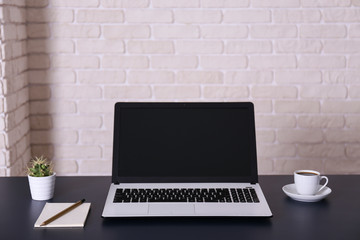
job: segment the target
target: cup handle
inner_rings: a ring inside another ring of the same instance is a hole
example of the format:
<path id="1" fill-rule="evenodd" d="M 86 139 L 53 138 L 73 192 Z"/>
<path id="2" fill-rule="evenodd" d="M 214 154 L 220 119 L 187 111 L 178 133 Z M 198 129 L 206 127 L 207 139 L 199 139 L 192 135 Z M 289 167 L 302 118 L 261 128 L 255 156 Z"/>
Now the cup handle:
<path id="1" fill-rule="evenodd" d="M 328 183 L 328 178 L 325 176 L 321 176 L 320 179 L 320 181 L 323 179 L 327 180 L 326 181 L 324 185 L 322 185 L 318 191 L 319 192 L 324 189 L 324 188 Z"/>

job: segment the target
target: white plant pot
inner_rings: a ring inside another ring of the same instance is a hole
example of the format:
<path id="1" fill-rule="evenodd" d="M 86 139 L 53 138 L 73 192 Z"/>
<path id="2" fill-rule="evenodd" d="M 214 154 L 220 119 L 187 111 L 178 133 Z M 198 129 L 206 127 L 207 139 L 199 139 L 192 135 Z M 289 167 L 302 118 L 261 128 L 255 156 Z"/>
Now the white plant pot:
<path id="1" fill-rule="evenodd" d="M 48 200 L 52 198 L 53 198 L 55 185 L 56 174 L 54 172 L 53 175 L 44 177 L 33 177 L 28 175 L 29 184 L 32 198 L 34 200 L 40 200 L 40 201 L 44 200 Z"/>

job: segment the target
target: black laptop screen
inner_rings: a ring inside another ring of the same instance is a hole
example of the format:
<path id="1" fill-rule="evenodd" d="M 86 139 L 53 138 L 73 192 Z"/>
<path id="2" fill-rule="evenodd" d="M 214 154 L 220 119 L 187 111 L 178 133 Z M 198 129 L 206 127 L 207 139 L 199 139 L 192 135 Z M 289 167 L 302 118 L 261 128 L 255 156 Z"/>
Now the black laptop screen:
<path id="1" fill-rule="evenodd" d="M 257 179 L 254 120 L 252 104 L 228 103 L 118 103 L 115 108 L 114 143 L 114 170 L 113 174 L 118 181 L 127 182 L 213 182 L 236 181 L 249 181 L 253 178 Z"/>

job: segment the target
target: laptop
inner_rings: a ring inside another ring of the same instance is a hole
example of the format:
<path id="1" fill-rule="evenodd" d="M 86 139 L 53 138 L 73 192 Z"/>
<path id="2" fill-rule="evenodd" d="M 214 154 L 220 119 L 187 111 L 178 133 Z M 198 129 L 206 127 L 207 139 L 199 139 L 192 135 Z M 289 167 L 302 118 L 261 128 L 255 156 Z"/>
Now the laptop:
<path id="1" fill-rule="evenodd" d="M 211 103 L 156 102 L 140 103 L 119 102 L 115 104 L 113 151 L 112 180 L 103 211 L 102 217 L 165 217 L 176 216 L 181 217 L 238 216 L 269 217 L 273 215 L 258 182 L 254 113 L 254 106 L 251 102 Z"/>

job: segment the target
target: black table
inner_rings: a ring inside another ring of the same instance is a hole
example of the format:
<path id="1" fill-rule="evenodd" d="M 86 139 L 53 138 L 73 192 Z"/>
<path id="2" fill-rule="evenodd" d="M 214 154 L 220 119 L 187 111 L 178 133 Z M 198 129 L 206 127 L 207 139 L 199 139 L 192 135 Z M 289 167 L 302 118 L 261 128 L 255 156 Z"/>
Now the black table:
<path id="1" fill-rule="evenodd" d="M 348 175 L 346 176 L 329 176 L 329 186 L 333 192 L 325 199 L 316 203 L 304 203 L 295 201 L 289 198 L 283 193 L 281 187 L 294 181 L 292 176 L 260 176 L 260 183 L 274 216 L 270 218 L 156 218 L 104 219 L 101 216 L 111 177 L 57 177 L 56 181 L 55 196 L 50 202 L 74 202 L 83 198 L 92 203 L 85 227 L 80 229 L 34 229 L 33 226 L 46 201 L 31 201 L 27 177 L 0 177 L 0 239 L 8 240 L 13 239 L 49 239 L 54 240 L 59 239 L 70 240 L 75 239 L 98 240 L 127 239 L 227 239 L 303 239 L 342 239 L 346 240 L 355 239 L 360 239 L 360 188 L 357 184 L 360 180 L 360 175 Z"/>

